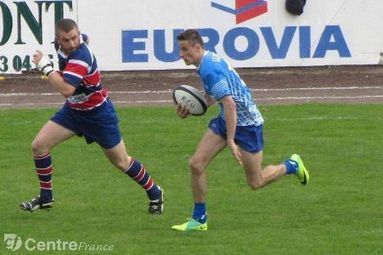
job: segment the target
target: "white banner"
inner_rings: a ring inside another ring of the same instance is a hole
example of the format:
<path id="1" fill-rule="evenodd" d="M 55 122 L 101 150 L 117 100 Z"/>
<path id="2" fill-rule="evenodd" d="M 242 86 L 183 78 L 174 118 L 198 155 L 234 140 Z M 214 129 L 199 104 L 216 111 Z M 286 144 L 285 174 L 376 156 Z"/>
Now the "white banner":
<path id="1" fill-rule="evenodd" d="M 235 67 L 305 66 L 320 65 L 361 65 L 378 64 L 383 47 L 383 24 L 380 20 L 380 15 L 383 11 L 383 1 L 370 0 L 360 1 L 343 0 L 321 1 L 308 1 L 302 16 L 293 16 L 285 11 L 285 0 L 197 0 L 193 1 L 157 0 L 123 0 L 103 1 L 99 0 L 35 1 L 0 1 L 0 72 L 17 72 L 30 69 L 30 59 L 35 49 L 41 49 L 45 52 L 54 55 L 54 50 L 51 42 L 54 37 L 54 22 L 63 17 L 76 19 L 81 31 L 90 37 L 90 45 L 98 60 L 101 70 L 183 69 L 186 65 L 179 59 L 176 35 L 187 28 L 199 29 L 209 50 L 213 50 L 226 59 Z"/>
<path id="2" fill-rule="evenodd" d="M 17 73 L 23 71 L 28 71 L 34 67 L 31 61 L 33 54 L 37 48 L 50 55 L 54 62 L 57 62 L 57 57 L 52 42 L 54 39 L 54 26 L 55 22 L 63 18 L 68 18 L 77 19 L 77 1 L 7 1 L 0 1 L 0 73 Z"/>

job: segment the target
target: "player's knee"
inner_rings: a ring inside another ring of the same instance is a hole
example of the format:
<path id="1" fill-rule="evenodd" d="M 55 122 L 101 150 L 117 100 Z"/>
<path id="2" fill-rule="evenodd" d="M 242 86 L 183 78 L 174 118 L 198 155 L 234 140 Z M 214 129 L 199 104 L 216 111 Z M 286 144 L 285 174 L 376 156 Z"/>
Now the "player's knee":
<path id="1" fill-rule="evenodd" d="M 42 155 L 48 153 L 50 149 L 44 142 L 38 139 L 34 139 L 31 145 L 31 148 L 33 155 Z"/>
<path id="2" fill-rule="evenodd" d="M 189 160 L 189 167 L 193 175 L 194 174 L 199 175 L 203 173 L 204 169 L 202 162 L 198 159 L 193 157 Z"/>
<path id="3" fill-rule="evenodd" d="M 253 190 L 257 190 L 263 187 L 264 185 L 265 187 L 265 183 L 261 180 L 248 180 L 247 183 L 249 187 Z"/>
<path id="4" fill-rule="evenodd" d="M 126 171 L 129 165 L 129 163 L 127 159 L 123 158 L 119 158 L 117 159 L 111 160 L 111 162 L 114 166 L 123 171 Z"/>

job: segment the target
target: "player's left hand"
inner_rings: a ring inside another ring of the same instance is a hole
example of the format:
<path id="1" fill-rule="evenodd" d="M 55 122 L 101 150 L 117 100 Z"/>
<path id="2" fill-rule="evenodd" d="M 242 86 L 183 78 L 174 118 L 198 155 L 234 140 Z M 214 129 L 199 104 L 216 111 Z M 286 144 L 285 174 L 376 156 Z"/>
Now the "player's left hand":
<path id="1" fill-rule="evenodd" d="M 238 147 L 233 140 L 231 141 L 227 141 L 227 144 L 231 151 L 238 164 L 242 166 L 243 165 L 242 160 L 242 156 L 238 148 Z"/>

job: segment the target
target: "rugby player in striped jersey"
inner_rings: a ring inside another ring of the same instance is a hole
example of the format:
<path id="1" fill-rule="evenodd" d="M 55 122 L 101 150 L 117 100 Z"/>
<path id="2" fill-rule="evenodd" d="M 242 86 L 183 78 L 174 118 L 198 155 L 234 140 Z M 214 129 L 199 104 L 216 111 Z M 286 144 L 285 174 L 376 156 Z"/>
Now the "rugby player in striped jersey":
<path id="1" fill-rule="evenodd" d="M 161 214 L 163 210 L 163 199 L 164 191 L 156 184 L 142 164 L 128 155 L 118 125 L 118 118 L 112 103 L 108 96 L 108 91 L 102 85 L 99 71 L 96 59 L 86 42 L 87 38 L 79 32 L 76 22 L 70 19 L 63 19 L 56 24 L 55 33 L 56 33 L 55 44 L 59 61 L 59 71 L 55 71 L 48 57 L 38 50 L 33 56 L 33 62 L 48 78 L 49 84 L 57 91 L 65 97 L 66 101 L 62 108 L 42 127 L 32 143 L 32 150 L 36 171 L 40 184 L 40 194 L 31 200 L 20 204 L 21 209 L 32 212 L 38 209 L 47 209 L 52 207 L 54 200 L 52 192 L 52 174 L 53 170 L 51 152 L 53 147 L 76 135 L 83 136 L 88 144 L 94 142 L 98 143 L 106 156 L 114 166 L 121 170 L 139 184 L 147 193 L 149 200 L 149 214 Z"/>

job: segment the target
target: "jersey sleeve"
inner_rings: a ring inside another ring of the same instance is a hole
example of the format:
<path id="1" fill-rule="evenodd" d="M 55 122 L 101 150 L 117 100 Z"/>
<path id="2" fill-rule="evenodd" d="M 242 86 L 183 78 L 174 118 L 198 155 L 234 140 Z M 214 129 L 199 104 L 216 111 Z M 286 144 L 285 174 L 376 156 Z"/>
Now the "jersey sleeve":
<path id="1" fill-rule="evenodd" d="M 215 100 L 219 101 L 220 100 L 224 97 L 231 94 L 227 80 L 223 73 L 220 72 L 216 70 L 212 72 L 206 76 L 206 84 L 208 84 L 209 89 L 209 93 L 213 96 Z"/>

